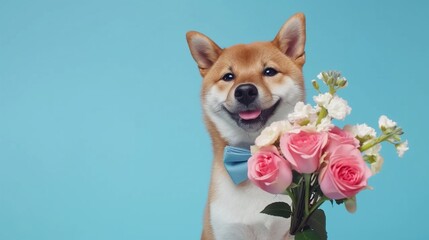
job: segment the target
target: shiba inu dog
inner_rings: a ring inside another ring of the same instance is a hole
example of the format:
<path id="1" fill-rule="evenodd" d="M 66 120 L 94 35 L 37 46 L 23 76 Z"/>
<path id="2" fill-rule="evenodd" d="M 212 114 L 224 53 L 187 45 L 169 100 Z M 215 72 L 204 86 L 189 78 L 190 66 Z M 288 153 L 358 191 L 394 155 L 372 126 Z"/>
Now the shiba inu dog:
<path id="1" fill-rule="evenodd" d="M 247 148 L 254 144 L 255 139 L 265 127 L 275 121 L 284 120 L 293 109 L 296 103 L 304 100 L 305 96 L 302 68 L 305 62 L 305 17 L 301 12 L 291 17 L 281 28 L 274 40 L 267 42 L 258 42 L 247 44 L 241 44 L 222 49 L 213 41 L 203 34 L 193 31 L 187 33 L 187 40 L 192 56 L 196 62 L 203 80 L 201 96 L 205 122 L 212 140 L 214 155 L 210 185 L 202 235 L 201 239 L 208 240 L 214 239 L 221 240 L 276 240 L 283 239 L 287 236 L 290 223 L 287 219 L 265 215 L 259 212 L 272 202 L 280 201 L 291 202 L 287 196 L 270 194 L 263 191 L 248 181 L 235 185 L 226 171 L 223 162 L 223 155 L 224 147 L 228 145 Z"/>

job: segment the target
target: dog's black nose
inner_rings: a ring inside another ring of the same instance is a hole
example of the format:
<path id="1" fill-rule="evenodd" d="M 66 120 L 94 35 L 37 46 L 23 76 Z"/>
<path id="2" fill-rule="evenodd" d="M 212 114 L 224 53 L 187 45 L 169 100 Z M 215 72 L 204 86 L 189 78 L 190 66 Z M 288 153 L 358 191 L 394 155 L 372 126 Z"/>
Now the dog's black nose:
<path id="1" fill-rule="evenodd" d="M 248 105 L 253 102 L 257 98 L 258 94 L 258 91 L 255 85 L 251 84 L 242 84 L 237 87 L 234 94 L 236 100 L 243 104 Z"/>

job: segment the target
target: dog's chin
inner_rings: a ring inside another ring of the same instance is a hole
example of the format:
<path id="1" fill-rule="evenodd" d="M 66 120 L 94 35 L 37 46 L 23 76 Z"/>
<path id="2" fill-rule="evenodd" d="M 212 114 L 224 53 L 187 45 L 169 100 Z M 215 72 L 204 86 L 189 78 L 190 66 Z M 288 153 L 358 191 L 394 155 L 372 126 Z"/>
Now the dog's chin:
<path id="1" fill-rule="evenodd" d="M 225 106 L 224 109 L 229 115 L 236 123 L 239 127 L 248 132 L 256 132 L 262 129 L 270 118 L 275 112 L 277 108 L 280 103 L 280 98 L 277 102 L 270 107 L 265 109 L 261 109 L 255 108 L 251 109 L 247 109 L 246 112 L 259 111 L 260 111 L 260 113 L 257 117 L 253 118 L 248 118 L 246 119 L 241 116 L 240 115 L 240 111 L 229 111 Z"/>

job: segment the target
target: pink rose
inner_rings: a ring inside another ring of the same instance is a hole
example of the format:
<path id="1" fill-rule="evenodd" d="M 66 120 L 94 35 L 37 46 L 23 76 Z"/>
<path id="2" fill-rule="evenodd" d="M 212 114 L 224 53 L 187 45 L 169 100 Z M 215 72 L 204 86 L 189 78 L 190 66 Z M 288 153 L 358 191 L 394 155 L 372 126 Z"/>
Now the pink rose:
<path id="1" fill-rule="evenodd" d="M 274 146 L 267 146 L 262 148 L 250 157 L 248 161 L 248 178 L 256 185 L 262 189 L 268 192 L 275 194 L 283 193 L 292 182 L 292 171 L 287 161 L 281 157 L 276 147 Z"/>
<path id="2" fill-rule="evenodd" d="M 286 133 L 281 137 L 280 142 L 280 147 L 282 152 L 285 157 L 291 164 L 293 169 L 301 173 L 311 173 L 315 172 L 318 168 L 323 149 L 327 143 L 328 138 L 328 134 L 325 132 L 306 132 L 301 130 L 297 133 Z"/>
<path id="3" fill-rule="evenodd" d="M 333 150 L 327 160 L 327 165 L 320 171 L 319 180 L 320 187 L 325 196 L 332 199 L 340 199 L 353 197 L 360 191 L 367 187 L 367 180 L 371 175 L 371 171 L 368 167 L 363 159 L 359 150 L 354 145 L 348 144 L 338 144 Z"/>
<path id="4" fill-rule="evenodd" d="M 328 149 L 331 145 L 335 147 L 336 146 L 339 144 L 350 144 L 358 148 L 360 143 L 359 142 L 353 135 L 346 131 L 335 126 L 335 127 L 330 130 L 329 133 Z"/>

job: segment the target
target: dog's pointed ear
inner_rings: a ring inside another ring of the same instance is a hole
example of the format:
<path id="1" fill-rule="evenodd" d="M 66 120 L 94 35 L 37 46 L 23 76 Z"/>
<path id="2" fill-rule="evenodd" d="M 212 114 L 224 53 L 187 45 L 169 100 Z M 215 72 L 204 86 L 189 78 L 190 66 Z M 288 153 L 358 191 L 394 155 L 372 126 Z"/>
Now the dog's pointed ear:
<path id="1" fill-rule="evenodd" d="M 305 17 L 303 13 L 297 13 L 290 18 L 282 27 L 275 38 L 272 42 L 276 46 L 296 63 L 302 67 L 305 62 L 305 48 L 306 34 Z"/>
<path id="2" fill-rule="evenodd" d="M 201 75 L 204 76 L 208 70 L 215 62 L 218 58 L 222 51 L 222 50 L 216 43 L 206 36 L 198 32 L 192 31 L 187 32 L 186 36 L 190 51 L 192 56 L 196 62 L 200 70 Z"/>

